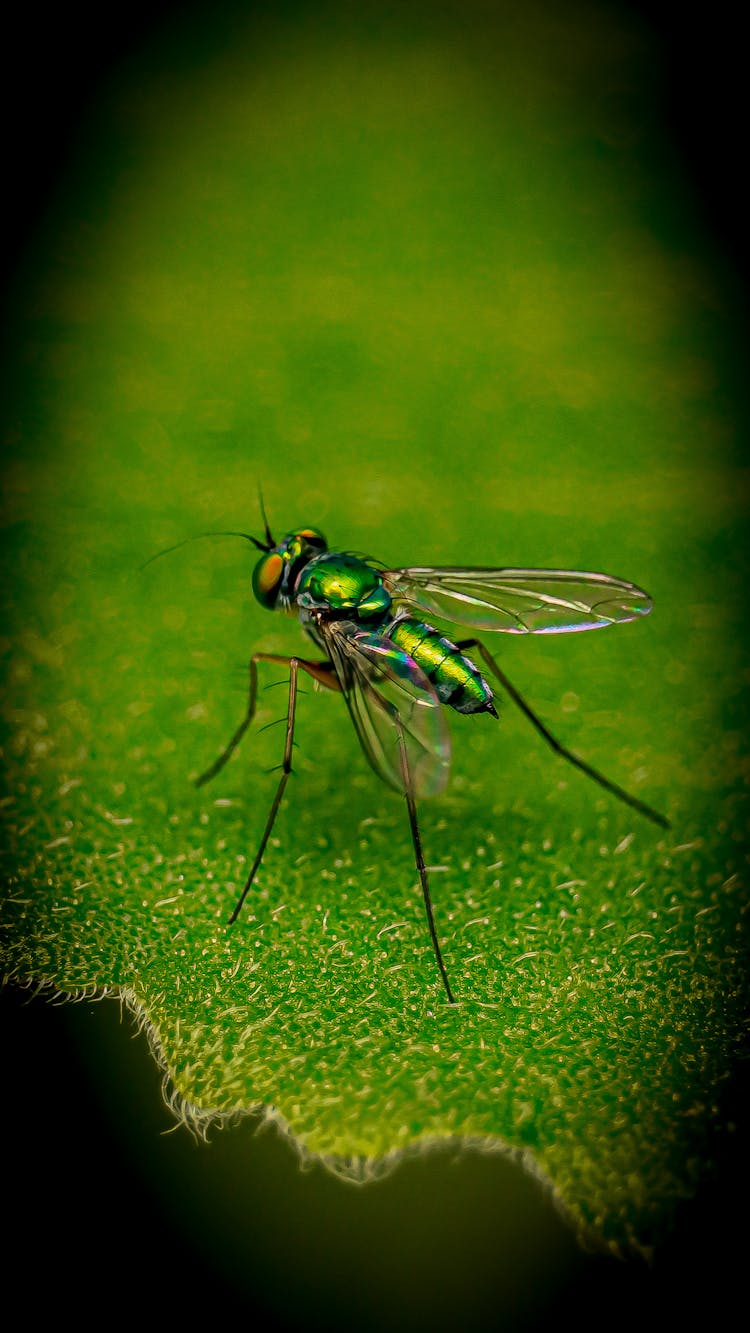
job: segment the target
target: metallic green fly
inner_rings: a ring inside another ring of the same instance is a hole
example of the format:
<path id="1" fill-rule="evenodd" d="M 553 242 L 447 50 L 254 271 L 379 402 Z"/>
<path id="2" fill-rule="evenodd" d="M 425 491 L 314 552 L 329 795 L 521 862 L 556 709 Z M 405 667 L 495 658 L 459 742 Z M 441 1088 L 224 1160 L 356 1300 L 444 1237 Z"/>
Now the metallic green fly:
<path id="1" fill-rule="evenodd" d="M 196 781 L 200 787 L 218 775 L 247 731 L 256 711 L 259 663 L 277 663 L 289 669 L 289 688 L 282 772 L 254 861 L 228 923 L 235 922 L 258 872 L 291 773 L 299 671 L 306 673 L 318 684 L 342 694 L 365 756 L 380 779 L 405 797 L 415 857 L 434 951 L 449 1003 L 455 1003 L 438 938 L 417 817 L 416 798 L 439 794 L 448 780 L 450 757 L 447 711 L 498 717 L 493 690 L 467 653 L 473 649 L 489 672 L 553 750 L 618 798 L 661 827 L 669 827 L 668 820 L 564 747 L 525 702 L 483 643 L 474 637 L 453 642 L 430 623 L 432 617 L 478 630 L 515 634 L 570 633 L 628 622 L 648 614 L 653 604 L 647 593 L 628 582 L 599 573 L 509 568 L 416 567 L 387 569 L 370 558 L 329 549 L 323 534 L 312 526 L 295 529 L 276 542 L 264 513 L 265 540 L 240 532 L 205 533 L 200 536 L 238 536 L 262 552 L 251 579 L 255 596 L 263 607 L 296 616 L 322 655 L 320 661 L 256 651 L 249 663 L 249 695 L 245 715 L 223 752 Z"/>

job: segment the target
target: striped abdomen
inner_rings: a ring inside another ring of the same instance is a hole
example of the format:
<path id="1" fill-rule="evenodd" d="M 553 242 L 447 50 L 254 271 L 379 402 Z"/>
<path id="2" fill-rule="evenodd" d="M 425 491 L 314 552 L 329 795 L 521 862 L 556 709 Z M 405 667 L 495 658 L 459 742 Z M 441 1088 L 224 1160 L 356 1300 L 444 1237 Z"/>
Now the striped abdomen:
<path id="1" fill-rule="evenodd" d="M 434 687 L 440 701 L 450 706 L 460 713 L 472 713 L 487 711 L 496 716 L 492 692 L 476 667 L 454 644 L 430 626 L 410 617 L 403 617 L 395 621 L 381 632 L 417 662 Z"/>

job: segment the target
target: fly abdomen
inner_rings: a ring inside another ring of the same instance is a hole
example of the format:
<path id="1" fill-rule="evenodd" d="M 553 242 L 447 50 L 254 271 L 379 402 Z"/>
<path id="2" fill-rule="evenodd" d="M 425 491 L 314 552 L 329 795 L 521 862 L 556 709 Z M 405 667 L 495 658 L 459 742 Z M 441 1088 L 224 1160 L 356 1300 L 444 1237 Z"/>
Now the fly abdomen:
<path id="1" fill-rule="evenodd" d="M 460 713 L 474 713 L 487 711 L 496 716 L 492 692 L 476 667 L 456 646 L 431 626 L 410 617 L 401 617 L 381 631 L 393 642 L 416 661 L 431 682 L 441 702 L 450 706 Z"/>

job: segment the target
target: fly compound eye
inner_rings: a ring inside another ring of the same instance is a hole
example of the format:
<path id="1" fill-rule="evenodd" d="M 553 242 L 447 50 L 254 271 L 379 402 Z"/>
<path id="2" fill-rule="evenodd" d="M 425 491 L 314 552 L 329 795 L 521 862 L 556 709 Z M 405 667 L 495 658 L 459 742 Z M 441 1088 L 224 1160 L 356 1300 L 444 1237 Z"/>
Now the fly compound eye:
<path id="1" fill-rule="evenodd" d="M 253 591 L 258 601 L 268 609 L 274 609 L 278 595 L 284 567 L 284 562 L 282 557 L 278 552 L 274 551 L 262 556 L 253 571 L 252 580 Z"/>

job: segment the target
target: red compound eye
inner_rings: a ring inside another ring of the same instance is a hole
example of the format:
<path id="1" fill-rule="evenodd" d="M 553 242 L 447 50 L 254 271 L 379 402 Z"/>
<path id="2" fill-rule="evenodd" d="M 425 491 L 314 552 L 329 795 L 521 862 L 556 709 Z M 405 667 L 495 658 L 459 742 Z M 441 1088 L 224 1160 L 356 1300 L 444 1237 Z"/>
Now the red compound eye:
<path id="1" fill-rule="evenodd" d="M 279 553 L 274 551 L 262 557 L 258 562 L 253 573 L 253 589 L 256 597 L 260 603 L 270 609 L 274 608 L 280 585 L 284 566 L 283 558 Z"/>

